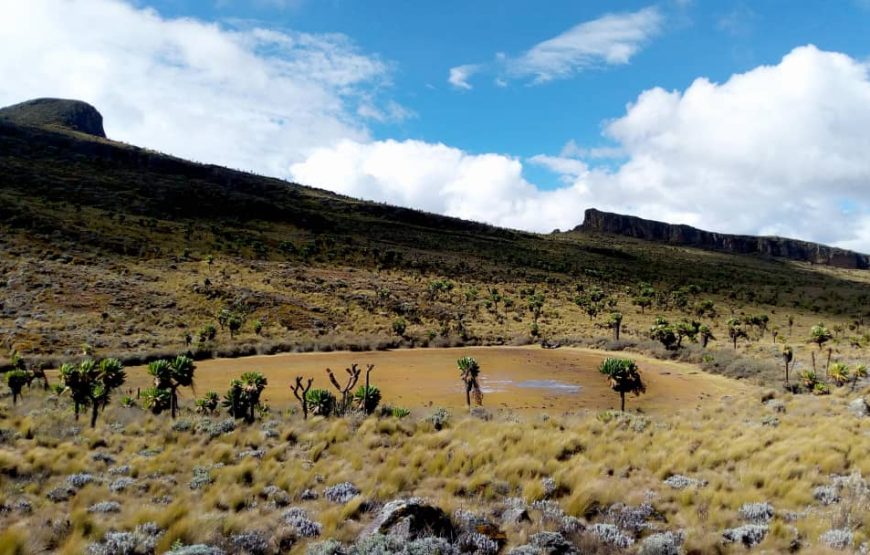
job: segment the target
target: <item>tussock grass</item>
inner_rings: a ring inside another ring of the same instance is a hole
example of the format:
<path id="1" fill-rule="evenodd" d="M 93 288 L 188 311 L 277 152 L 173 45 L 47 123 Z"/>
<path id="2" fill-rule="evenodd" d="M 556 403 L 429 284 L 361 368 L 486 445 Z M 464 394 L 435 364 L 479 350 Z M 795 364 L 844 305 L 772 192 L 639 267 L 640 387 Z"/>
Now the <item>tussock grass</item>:
<path id="1" fill-rule="evenodd" d="M 636 506 L 649 501 L 665 518 L 668 530 L 686 529 L 686 548 L 710 554 L 734 549 L 721 544 L 721 530 L 743 524 L 739 511 L 745 503 L 772 502 L 777 514 L 761 547 L 772 552 L 787 550 L 797 533 L 811 553 L 820 534 L 848 520 L 858 542 L 867 540 L 870 520 L 863 508 L 842 504 L 822 508 L 813 497 L 813 488 L 831 483 L 832 475 L 870 474 L 870 438 L 845 405 L 858 394 L 841 387 L 826 397 L 775 393 L 785 408 L 776 427 L 761 424 L 774 411 L 762 403 L 766 390 L 751 388 L 745 394 L 712 398 L 676 412 L 629 416 L 591 412 L 555 415 L 497 413 L 490 421 L 454 414 L 444 429 L 436 431 L 425 417 L 393 418 L 302 419 L 276 406 L 266 432 L 262 420 L 215 438 L 194 431 L 174 431 L 170 420 L 138 410 L 111 405 L 96 429 L 71 432 L 67 406 L 48 403 L 49 395 L 34 391 L 27 402 L 13 408 L 0 399 L 0 411 L 8 415 L 3 425 L 17 432 L 0 446 L 0 503 L 8 507 L 24 497 L 33 505 L 32 513 L 0 512 L 0 553 L 32 553 L 51 545 L 58 552 L 78 553 L 109 530 L 130 530 L 143 523 L 156 522 L 165 532 L 158 547 L 165 550 L 173 543 L 219 543 L 231 534 L 258 529 L 280 529 L 282 508 L 269 505 L 260 493 L 274 485 L 323 525 L 323 535 L 350 542 L 372 519 L 371 505 L 410 495 L 424 496 L 450 512 L 460 508 L 486 515 L 510 498 L 554 502 L 569 515 L 596 523 L 615 502 Z M 97 479 L 77 490 L 68 501 L 52 502 L 46 496 L 72 473 L 91 473 Z M 350 481 L 363 493 L 344 504 L 331 503 L 321 495 L 325 487 Z M 548 526 L 538 519 L 535 523 L 506 527 L 509 539 L 515 545 Z M 662 482 L 675 473 L 706 481 L 706 485 L 676 491 Z M 108 470 L 125 464 L 134 485 L 113 493 L 107 486 L 117 477 Z M 88 507 L 106 500 L 118 501 L 120 513 L 88 513 Z M 210 480 L 194 490 L 190 485 L 204 471 Z M 66 528 L 44 528 L 46 521 L 70 521 Z M 305 490 L 320 492 L 319 499 L 301 499 Z M 185 408 L 179 418 L 202 419 Z M 93 459 L 96 452 L 112 458 L 111 463 Z M 53 426 L 49 422 L 66 417 L 68 426 Z M 38 534 L 26 534 L 27 529 L 43 526 Z M 789 512 L 800 516 L 791 521 L 784 518 Z"/>

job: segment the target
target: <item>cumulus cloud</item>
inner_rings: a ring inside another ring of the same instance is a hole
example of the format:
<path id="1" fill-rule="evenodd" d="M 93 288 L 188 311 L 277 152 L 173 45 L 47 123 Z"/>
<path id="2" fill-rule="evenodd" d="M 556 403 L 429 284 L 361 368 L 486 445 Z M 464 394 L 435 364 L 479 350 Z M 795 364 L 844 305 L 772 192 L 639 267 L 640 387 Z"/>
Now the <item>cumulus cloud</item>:
<path id="1" fill-rule="evenodd" d="M 166 19 L 151 9 L 140 9 L 119 0 L 31 0 L 6 4 L 0 22 L 0 44 L 7 46 L 0 55 L 0 106 L 40 96 L 79 98 L 95 105 L 104 115 L 108 136 L 189 158 L 286 177 L 290 163 L 304 159 L 314 148 L 332 145 L 343 139 L 368 140 L 364 119 L 387 120 L 408 116 L 398 104 L 380 101 L 377 93 L 389 84 L 390 67 L 378 58 L 361 53 L 344 35 L 282 32 L 257 27 L 233 28 L 191 19 Z"/>
<path id="2" fill-rule="evenodd" d="M 444 145 L 410 141 L 343 142 L 336 148 L 325 148 L 290 169 L 295 179 L 365 198 L 381 200 L 511 227 L 542 231 L 577 226 L 585 208 L 594 207 L 726 232 L 790 235 L 870 252 L 870 134 L 870 80 L 867 66 L 845 55 L 808 46 L 795 49 L 776 65 L 759 67 L 718 84 L 700 77 L 684 91 L 646 90 L 627 106 L 625 114 L 605 125 L 604 134 L 625 161 L 612 170 L 581 159 L 589 151 L 573 144 L 559 156 L 538 156 L 528 160 L 559 173 L 566 184 L 554 190 L 541 190 L 524 179 L 521 160 L 498 154 L 471 154 Z"/>

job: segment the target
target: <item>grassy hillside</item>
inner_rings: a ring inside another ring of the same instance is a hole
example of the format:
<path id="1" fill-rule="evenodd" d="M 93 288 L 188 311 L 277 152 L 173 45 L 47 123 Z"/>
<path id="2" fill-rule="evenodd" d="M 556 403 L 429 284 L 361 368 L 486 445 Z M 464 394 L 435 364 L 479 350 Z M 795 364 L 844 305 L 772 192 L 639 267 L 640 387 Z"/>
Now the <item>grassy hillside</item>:
<path id="1" fill-rule="evenodd" d="M 86 344 L 106 354 L 141 357 L 186 346 L 184 338 L 211 324 L 219 328 L 216 338 L 200 346 L 202 352 L 227 354 L 294 349 L 471 343 L 482 344 L 520 342 L 536 339 L 607 336 L 606 315 L 617 309 L 625 315 L 623 338 L 642 339 L 657 313 L 676 319 L 692 316 L 693 306 L 709 298 L 715 305 L 715 317 L 705 316 L 723 341 L 725 319 L 741 313 L 766 312 L 785 338 L 803 342 L 810 326 L 819 320 L 844 328 L 837 338 L 845 345 L 867 345 L 862 326 L 870 296 L 867 272 L 841 270 L 777 260 L 726 255 L 608 236 L 575 232 L 537 235 L 347 198 L 319 190 L 208 165 L 201 165 L 83 134 L 0 123 L 0 335 L 4 346 L 32 357 L 70 356 Z M 593 319 L 574 300 L 599 287 L 613 303 Z M 631 302 L 643 281 L 655 288 L 656 303 L 642 314 Z M 223 308 L 242 315 L 244 324 L 234 337 L 220 327 L 217 316 Z M 530 333 L 534 317 L 528 306 L 533 290 L 544 297 L 535 338 Z M 405 323 L 403 334 L 393 333 L 397 319 Z M 490 299 L 492 288 L 499 290 L 494 304 Z M 795 320 L 786 334 L 788 314 Z"/>
<path id="2" fill-rule="evenodd" d="M 633 553 L 663 555 L 758 551 L 822 553 L 868 545 L 870 442 L 865 431 L 870 381 L 859 365 L 869 359 L 870 273 L 758 257 L 730 255 L 577 231 L 539 235 L 361 201 L 286 182 L 187 161 L 58 127 L 24 127 L 0 120 L 0 357 L 0 367 L 26 367 L 7 373 L 0 393 L 0 553 L 150 554 L 297 553 L 316 555 Z M 370 397 L 342 402 L 320 390 L 317 411 L 300 409 L 287 386 L 297 375 L 333 392 L 322 365 L 342 366 L 376 364 L 373 383 L 384 396 L 376 410 L 360 408 Z M 620 401 L 597 364 L 626 350 L 674 360 L 662 363 L 633 354 L 648 389 L 640 399 L 630 398 L 626 412 L 604 410 Z M 182 366 L 172 380 L 158 379 L 136 363 L 189 351 L 195 358 L 338 349 L 357 352 L 197 362 L 183 358 L 154 365 L 155 375 Z M 485 408 L 466 409 L 456 358 L 473 354 L 482 365 Z M 599 350 L 479 349 L 363 353 L 392 347 L 524 344 L 589 346 Z M 111 355 L 126 363 L 95 366 L 115 384 L 80 389 L 91 362 Z M 572 385 L 580 397 L 519 390 L 526 379 Z M 41 388 L 38 370 L 63 362 L 78 365 L 46 374 L 53 386 L 64 371 L 68 389 Z M 791 387 L 783 389 L 783 350 L 792 347 Z M 394 518 L 398 506 L 422 519 Z M 228 381 L 248 370 L 258 370 L 233 386 Z M 505 375 L 519 383 L 497 390 Z M 166 398 L 178 388 L 178 407 Z M 416 506 L 400 500 L 422 495 Z"/>

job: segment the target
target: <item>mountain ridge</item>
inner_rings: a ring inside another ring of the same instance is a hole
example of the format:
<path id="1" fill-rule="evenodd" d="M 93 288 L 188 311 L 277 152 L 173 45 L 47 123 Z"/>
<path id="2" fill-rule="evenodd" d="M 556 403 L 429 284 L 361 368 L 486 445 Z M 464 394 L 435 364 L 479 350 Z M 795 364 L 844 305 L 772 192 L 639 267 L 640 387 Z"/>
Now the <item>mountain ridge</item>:
<path id="1" fill-rule="evenodd" d="M 850 269 L 870 269 L 870 256 L 850 250 L 802 240 L 772 236 L 761 236 L 717 233 L 704 230 L 683 224 L 673 224 L 631 216 L 602 211 L 592 208 L 585 210 L 583 223 L 575 228 L 575 231 L 586 233 L 604 233 L 620 235 L 632 238 L 742 255 L 761 255 Z"/>

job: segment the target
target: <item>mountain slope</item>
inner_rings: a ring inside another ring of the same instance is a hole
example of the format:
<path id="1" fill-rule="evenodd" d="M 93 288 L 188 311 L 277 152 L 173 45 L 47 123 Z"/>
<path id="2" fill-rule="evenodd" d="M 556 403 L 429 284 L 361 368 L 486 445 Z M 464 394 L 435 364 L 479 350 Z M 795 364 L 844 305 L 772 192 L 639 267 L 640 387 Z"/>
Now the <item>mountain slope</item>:
<path id="1" fill-rule="evenodd" d="M 546 294 L 546 308 L 539 321 L 542 336 L 592 333 L 600 323 L 575 306 L 574 299 L 584 288 L 600 287 L 618 299 L 618 309 L 632 313 L 631 296 L 640 281 L 651 282 L 662 295 L 692 284 L 697 292 L 739 310 L 743 305 L 768 310 L 787 308 L 814 320 L 822 316 L 849 321 L 861 317 L 870 294 L 865 273 L 821 268 L 772 258 L 707 252 L 600 233 L 533 234 L 354 199 L 284 181 L 192 162 L 59 127 L 56 122 L 20 125 L 0 117 L 0 336 L 5 347 L 44 355 L 75 352 L 83 342 L 112 353 L 139 353 L 183 347 L 184 336 L 216 321 L 216 314 L 224 307 L 244 313 L 247 323 L 240 337 L 217 339 L 223 345 L 274 343 L 273 349 L 393 342 L 502 342 L 528 336 L 531 323 L 526 299 L 532 287 Z M 652 316 L 635 315 L 627 333 L 640 333 Z M 493 311 L 486 300 L 494 286 L 503 298 Z M 396 319 L 408 322 L 404 339 L 391 330 Z M 436 279 L 450 279 L 452 288 L 432 290 Z M 251 332 L 256 321 L 262 322 L 262 337 Z"/>

